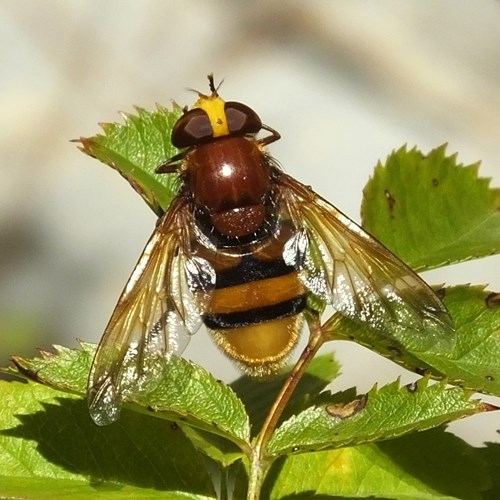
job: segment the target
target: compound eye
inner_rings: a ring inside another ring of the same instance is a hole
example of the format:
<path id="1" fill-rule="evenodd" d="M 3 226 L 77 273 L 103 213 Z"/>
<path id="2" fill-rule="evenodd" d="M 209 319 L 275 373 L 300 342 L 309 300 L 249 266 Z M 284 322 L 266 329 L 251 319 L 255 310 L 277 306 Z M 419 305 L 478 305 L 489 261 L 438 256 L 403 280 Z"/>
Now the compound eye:
<path id="1" fill-rule="evenodd" d="M 225 112 L 229 131 L 231 135 L 248 134 L 254 134 L 260 131 L 262 127 L 262 123 L 258 115 L 250 107 L 238 102 L 225 102 Z"/>
<path id="2" fill-rule="evenodd" d="M 207 113 L 201 109 L 196 108 L 189 111 L 177 120 L 172 131 L 171 138 L 172 144 L 178 148 L 183 148 L 196 145 L 205 141 L 213 137 L 213 130 Z"/>

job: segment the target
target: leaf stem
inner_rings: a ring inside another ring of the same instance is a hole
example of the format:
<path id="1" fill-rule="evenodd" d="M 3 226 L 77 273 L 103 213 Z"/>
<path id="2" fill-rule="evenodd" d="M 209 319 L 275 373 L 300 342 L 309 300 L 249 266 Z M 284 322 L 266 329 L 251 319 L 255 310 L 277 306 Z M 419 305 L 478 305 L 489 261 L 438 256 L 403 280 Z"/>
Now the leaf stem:
<path id="1" fill-rule="evenodd" d="M 310 333 L 308 343 L 297 362 L 289 374 L 269 411 L 255 442 L 251 459 L 249 478 L 249 487 L 247 496 L 247 500 L 259 500 L 260 496 L 260 492 L 266 472 L 272 463 L 272 457 L 266 456 L 267 445 L 289 400 L 298 384 L 308 365 L 324 342 L 323 332 L 319 320 L 319 316 L 316 314 L 308 319 L 308 325 Z"/>

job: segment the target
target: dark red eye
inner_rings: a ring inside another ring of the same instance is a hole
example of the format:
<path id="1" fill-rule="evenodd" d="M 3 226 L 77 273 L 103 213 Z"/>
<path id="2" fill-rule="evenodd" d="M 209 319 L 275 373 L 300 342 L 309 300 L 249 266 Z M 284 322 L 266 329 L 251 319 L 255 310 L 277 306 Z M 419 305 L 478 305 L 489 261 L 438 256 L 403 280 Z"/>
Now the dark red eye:
<path id="1" fill-rule="evenodd" d="M 213 130 L 208 115 L 201 109 L 196 108 L 189 111 L 180 118 L 179 119 L 174 126 L 171 136 L 172 144 L 178 148 L 183 148 L 195 145 L 213 137 Z"/>
<path id="2" fill-rule="evenodd" d="M 183 148 L 197 145 L 212 139 L 214 132 L 209 117 L 205 111 L 199 108 L 195 108 L 184 114 L 175 124 L 171 136 L 172 144 L 178 148 Z M 241 103 L 235 102 L 227 102 L 224 107 L 229 133 L 229 135 L 237 135 L 254 134 L 260 131 L 262 127 L 261 121 L 258 115 L 249 107 Z"/>
<path id="3" fill-rule="evenodd" d="M 225 102 L 225 110 L 229 131 L 231 135 L 252 134 L 259 132 L 262 127 L 262 123 L 258 115 L 250 107 L 238 102 Z"/>

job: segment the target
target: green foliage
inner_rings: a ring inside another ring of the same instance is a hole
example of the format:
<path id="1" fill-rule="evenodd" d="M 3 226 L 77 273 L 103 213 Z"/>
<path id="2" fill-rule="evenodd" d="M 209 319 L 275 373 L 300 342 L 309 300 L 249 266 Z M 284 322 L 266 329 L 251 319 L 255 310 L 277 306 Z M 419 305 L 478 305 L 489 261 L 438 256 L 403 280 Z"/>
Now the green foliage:
<path id="1" fill-rule="evenodd" d="M 65 498 L 148 498 L 165 498 L 165 491 L 171 492 L 173 498 L 191 498 L 213 497 L 213 487 L 204 467 L 203 460 L 180 430 L 171 423 L 161 419 L 153 419 L 136 412 L 124 411 L 119 424 L 103 428 L 95 425 L 89 417 L 85 401 L 80 397 L 66 394 L 38 383 L 0 382 L 0 396 L 2 403 L 0 410 L 0 495 L 38 499 Z"/>
<path id="2" fill-rule="evenodd" d="M 457 342 L 452 353 L 442 356 L 431 352 L 419 354 L 423 360 L 446 376 L 450 382 L 481 392 L 488 393 L 500 396 L 500 308 L 492 302 L 492 293 L 485 290 L 483 286 L 458 286 L 445 289 L 444 301 L 455 321 L 457 333 Z"/>
<path id="3" fill-rule="evenodd" d="M 265 484 L 263 498 L 279 499 L 286 498 L 329 498 L 377 498 L 403 500 L 459 499 L 476 500 L 487 497 L 485 491 L 498 496 L 498 488 L 492 489 L 492 479 L 498 477 L 498 468 L 492 475 L 487 472 L 486 454 L 440 428 L 425 432 L 410 434 L 401 438 L 374 444 L 290 456 L 275 463 Z M 489 449 L 498 461 L 498 450 Z"/>
<path id="4" fill-rule="evenodd" d="M 132 397 L 126 404 L 120 422 L 106 427 L 96 427 L 90 419 L 84 400 L 72 394 L 63 394 L 61 390 L 83 394 L 94 347 L 86 343 L 81 350 L 61 349 L 61 355 L 46 355 L 32 360 L 16 359 L 25 375 L 52 387 L 32 383 L 0 382 L 0 396 L 5 403 L 0 414 L 0 460 L 4 465 L 0 471 L 0 487 L 10 484 L 8 492 L 36 491 L 42 477 L 58 480 L 47 482 L 44 488 L 49 496 L 55 492 L 75 492 L 83 497 L 91 492 L 107 495 L 118 489 L 133 496 L 148 498 L 165 491 L 185 491 L 193 498 L 212 494 L 206 467 L 195 448 L 225 467 L 242 457 L 252 444 L 248 436 L 242 437 L 247 419 L 241 412 L 241 404 L 236 396 L 222 396 L 220 391 L 233 392 L 199 367 L 196 375 L 199 401 L 193 402 L 189 395 L 185 399 L 173 397 L 172 404 L 165 396 L 173 386 L 163 378 L 174 380 L 191 364 L 179 359 L 170 367 L 177 375 L 171 376 L 168 369 L 155 389 L 142 395 L 140 403 Z M 468 415 L 489 410 L 489 406 L 469 399 L 471 394 L 457 387 L 448 389 L 442 384 L 428 386 L 425 379 L 414 386 L 402 387 L 396 382 L 380 389 L 375 388 L 366 395 L 348 402 L 349 394 L 324 392 L 319 395 L 311 389 L 322 390 L 338 373 L 338 365 L 328 355 L 316 358 L 305 375 L 291 405 L 294 410 L 276 431 L 269 445 L 269 452 L 274 456 L 300 452 L 315 461 L 315 454 L 305 451 L 360 445 L 365 442 L 397 437 L 411 430 L 422 430 Z M 249 413 L 259 416 L 263 408 L 259 396 L 267 393 L 273 380 L 258 386 L 243 388 Z M 366 458 L 354 451 L 355 462 L 366 467 Z M 274 468 L 277 484 L 284 483 L 281 474 Z M 68 369 L 66 379 L 61 374 L 69 367 L 74 367 L 74 374 Z M 211 427 L 208 421 L 210 413 L 215 418 Z M 204 392 L 218 396 L 207 398 Z M 369 486 L 375 491 L 376 481 Z M 207 400 L 212 403 L 207 412 Z"/>
<path id="5" fill-rule="evenodd" d="M 369 393 L 349 402 L 341 402 L 309 408 L 288 420 L 276 429 L 269 444 L 269 452 L 276 455 L 330 448 L 334 449 L 367 442 L 378 441 L 403 435 L 413 430 L 423 430 L 440 425 L 464 416 L 484 411 L 483 405 L 479 402 L 469 400 L 470 395 L 457 387 L 446 389 L 445 384 L 436 384 L 429 386 L 426 379 L 421 379 L 419 383 L 401 388 L 397 381 L 379 389 L 375 386 Z"/>
<path id="6" fill-rule="evenodd" d="M 79 351 L 56 346 L 54 353 L 42 352 L 38 359 L 13 358 L 17 369 L 5 370 L 33 380 L 27 383 L 0 381 L 0 496 L 31 498 L 216 498 L 216 490 L 235 484 L 235 499 L 246 495 L 249 471 L 254 495 L 263 484 L 262 498 L 306 498 L 310 496 L 343 498 L 446 499 L 492 499 L 500 497 L 500 446 L 492 443 L 483 449 L 473 448 L 443 429 L 443 423 L 497 408 L 470 397 L 472 390 L 500 395 L 500 309 L 498 296 L 477 285 L 445 288 L 441 292 L 455 324 L 456 343 L 447 349 L 403 332 L 391 339 L 336 314 L 320 326 L 332 338 L 351 339 L 374 350 L 400 364 L 426 376 L 414 385 L 401 387 L 398 381 L 360 396 L 355 389 L 332 393 L 328 388 L 341 371 L 332 356 L 318 356 L 309 363 L 285 408 L 269 410 L 281 396 L 282 386 L 291 380 L 288 372 L 260 383 L 243 376 L 228 387 L 191 362 L 174 357 L 164 362 L 160 376 L 140 393 L 128 395 L 120 421 L 107 427 L 98 427 L 90 420 L 84 397 L 95 346 L 83 343 Z M 478 177 L 476 165 L 465 167 L 446 155 L 444 146 L 425 155 L 415 149 L 394 151 L 383 167 L 380 163 L 364 191 L 363 218 L 365 227 L 408 263 L 420 270 L 500 252 L 500 190 L 488 188 L 489 181 Z M 125 124 L 102 124 L 104 134 L 80 140 L 82 151 L 117 169 L 158 215 L 165 211 L 177 191 L 177 175 L 157 175 L 154 169 L 177 153 L 170 143 L 170 131 L 182 110 L 177 105 L 171 111 L 161 107 L 152 112 L 137 108 L 137 115 L 125 115 Z M 279 418 L 269 424 L 273 410 Z M 441 380 L 432 385 L 430 377 Z"/>
<path id="7" fill-rule="evenodd" d="M 290 400 L 282 418 L 286 418 L 317 402 L 320 394 L 334 379 L 340 375 L 340 364 L 330 355 L 316 356 L 308 367 L 307 371 L 302 377 Z M 249 413 L 253 429 L 259 431 L 270 407 L 282 386 L 288 374 L 287 371 L 277 376 L 263 381 L 258 381 L 247 376 L 242 376 L 230 385 L 240 397 Z M 318 401 L 323 401 L 320 396 Z"/>
<path id="8" fill-rule="evenodd" d="M 404 147 L 392 153 L 384 165 L 378 163 L 373 176 L 365 187 L 362 208 L 363 227 L 375 236 L 404 261 L 417 270 L 422 270 L 490 255 L 500 252 L 500 189 L 489 189 L 489 179 L 477 177 L 479 163 L 467 167 L 456 163 L 456 155 L 445 156 L 445 144 L 425 155 L 415 148 L 409 151 Z"/>
<path id="9" fill-rule="evenodd" d="M 359 326 L 356 322 L 335 315 L 326 322 L 325 328 L 338 338 L 354 339 L 407 368 L 418 373 L 427 373 L 438 379 L 444 379 L 455 384 L 477 391 L 500 396 L 500 308 L 491 303 L 492 294 L 484 290 L 484 286 L 456 286 L 442 289 L 443 301 L 447 307 L 454 322 L 457 341 L 452 350 L 426 349 L 418 349 L 418 338 L 407 336 L 404 331 L 395 342 L 391 339 L 381 337 L 379 333 Z"/>
<path id="10" fill-rule="evenodd" d="M 211 431 L 237 443 L 248 442 L 250 436 L 248 417 L 242 404 L 230 387 L 215 379 L 202 368 L 181 358 L 173 357 L 168 360 L 163 360 L 163 370 L 147 390 L 130 397 L 126 401 L 129 406 L 140 411 L 152 413 L 159 417 Z M 95 349 L 94 345 L 82 343 L 83 350 L 73 350 L 57 346 L 55 354 L 44 352 L 41 357 L 28 360 L 17 357 L 13 359 L 17 367 L 26 377 L 59 390 L 84 395 Z"/>
<path id="11" fill-rule="evenodd" d="M 125 124 L 107 123 L 100 124 L 105 135 L 99 134 L 93 137 L 80 139 L 80 149 L 85 153 L 97 159 L 118 171 L 142 197 L 155 213 L 161 215 L 168 207 L 176 191 L 176 175 L 164 175 L 155 173 L 155 169 L 176 154 L 177 150 L 171 145 L 170 134 L 173 126 L 182 113 L 182 109 L 175 104 L 172 110 L 159 106 L 156 111 L 152 112 L 136 107 L 137 115 L 123 113 Z"/>

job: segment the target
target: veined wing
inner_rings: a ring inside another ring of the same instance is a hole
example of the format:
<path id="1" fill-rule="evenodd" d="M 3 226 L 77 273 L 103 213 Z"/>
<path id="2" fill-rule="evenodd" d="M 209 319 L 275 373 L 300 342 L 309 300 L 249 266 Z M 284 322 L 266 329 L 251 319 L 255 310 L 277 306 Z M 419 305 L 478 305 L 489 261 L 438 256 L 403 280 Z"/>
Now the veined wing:
<path id="1" fill-rule="evenodd" d="M 195 333 L 202 323 L 201 316 L 208 304 L 210 292 L 215 282 L 215 274 L 206 260 L 190 256 L 190 248 L 192 222 L 189 218 L 189 208 L 181 197 L 172 203 L 168 211 L 158 223 L 122 293 L 100 342 L 93 363 L 88 385 L 88 401 L 90 414 L 97 424 L 105 425 L 114 421 L 119 417 L 122 399 L 128 395 L 138 393 L 146 382 L 157 378 L 167 356 L 181 353 L 189 341 L 189 335 Z"/>
<path id="2" fill-rule="evenodd" d="M 409 331 L 418 337 L 417 349 L 427 348 L 438 345 L 444 348 L 451 348 L 454 342 L 453 326 L 448 311 L 430 287 L 394 254 L 324 199 L 308 188 L 289 176 L 282 174 L 281 180 L 283 200 L 287 205 L 296 226 L 302 228 L 288 246 L 288 251 L 302 262 L 304 283 L 314 293 L 333 306 L 335 310 L 358 323 L 362 323 L 397 341 L 403 331 Z"/>

